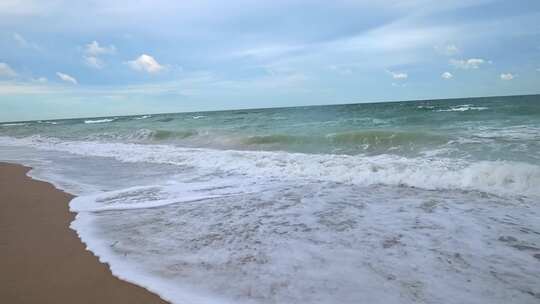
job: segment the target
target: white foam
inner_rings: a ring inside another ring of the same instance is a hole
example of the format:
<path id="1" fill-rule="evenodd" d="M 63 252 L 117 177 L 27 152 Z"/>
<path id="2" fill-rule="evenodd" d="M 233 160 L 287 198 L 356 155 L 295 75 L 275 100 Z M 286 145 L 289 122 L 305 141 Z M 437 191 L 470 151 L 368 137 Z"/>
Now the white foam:
<path id="1" fill-rule="evenodd" d="M 114 121 L 116 119 L 99 119 L 95 120 L 85 120 L 84 123 L 87 124 L 92 124 L 105 123 Z"/>
<path id="2" fill-rule="evenodd" d="M 57 125 L 58 123 L 59 122 L 51 121 L 42 121 L 40 120 L 36 122 L 39 122 L 37 123 L 46 124 Z"/>
<path id="3" fill-rule="evenodd" d="M 107 263 L 115 276 L 146 288 L 173 303 L 412 303 L 535 303 L 540 275 L 531 265 L 537 262 L 529 250 L 521 250 L 511 246 L 538 246 L 539 206 L 534 199 L 519 200 L 465 191 L 428 191 L 412 187 L 431 189 L 473 189 L 514 195 L 537 194 L 539 167 L 530 164 L 507 162 L 471 162 L 441 158 L 407 158 L 389 155 L 369 156 L 319 155 L 278 152 L 254 152 L 180 148 L 175 146 L 69 141 L 37 136 L 23 139 L 0 137 L 0 145 L 36 148 L 40 155 L 75 155 L 64 159 L 82 159 L 98 180 L 101 174 L 110 174 L 112 179 L 127 167 L 139 168 L 133 179 L 157 164 L 171 164 L 181 169 L 170 174 L 168 181 L 117 190 L 83 194 L 70 203 L 70 208 L 79 213 L 71 226 L 103 263 Z M 39 165 L 51 171 L 54 163 Z M 389 187 L 376 184 L 414 186 L 410 187 Z"/>
<path id="4" fill-rule="evenodd" d="M 142 162 L 172 164 L 194 169 L 200 174 L 204 173 L 211 174 L 218 171 L 231 174 L 257 176 L 268 178 L 319 180 L 362 185 L 384 184 L 389 185 L 400 185 L 430 189 L 451 189 L 474 190 L 498 194 L 540 196 L 540 188 L 535 185 L 540 185 L 540 166 L 525 163 L 505 161 L 484 161 L 471 163 L 464 160 L 445 158 L 409 158 L 392 155 L 362 156 L 334 155 L 321 155 L 278 152 L 217 150 L 207 149 L 189 149 L 166 145 L 149 145 L 118 143 L 105 143 L 78 141 L 61 141 L 57 139 L 34 136 L 29 138 L 19 139 L 0 137 L 0 144 L 30 146 L 40 149 L 62 151 L 85 156 L 111 157 L 124 162 Z"/>
<path id="5" fill-rule="evenodd" d="M 70 204 L 70 210 L 74 212 L 93 212 L 119 210 L 128 210 L 152 208 L 161 207 L 169 205 L 190 202 L 195 202 L 210 199 L 222 198 L 235 195 L 235 193 L 228 193 L 212 195 L 207 194 L 203 195 L 187 191 L 184 187 L 172 186 L 164 187 L 156 185 L 157 186 L 142 186 L 107 192 L 100 192 L 95 194 L 76 197 Z"/>
<path id="6" fill-rule="evenodd" d="M 4 127 L 17 126 L 23 126 L 28 124 L 26 123 L 2 123 L 4 124 L 0 124 L 0 126 Z"/>
<path id="7" fill-rule="evenodd" d="M 473 110 L 479 111 L 486 110 L 489 108 L 487 107 L 482 107 L 465 104 L 466 105 L 462 105 L 454 106 L 448 109 L 441 109 L 435 111 L 437 112 L 461 112 Z"/>
<path id="8" fill-rule="evenodd" d="M 153 117 L 150 115 L 142 115 L 144 116 L 136 117 L 133 119 L 140 120 L 149 118 Z"/>
<path id="9" fill-rule="evenodd" d="M 507 303 L 510 299 L 522 303 L 534 303 L 539 275 L 529 264 L 535 262 L 528 252 L 512 249 L 515 244 L 534 244 L 536 235 L 521 230 L 539 231 L 535 213 L 539 211 L 536 205 L 519 208 L 503 199 L 491 197 L 478 206 L 479 195 L 468 193 L 426 193 L 420 190 L 405 190 L 396 192 L 392 189 L 377 187 L 362 188 L 338 184 L 265 181 L 257 194 L 206 200 L 202 202 L 185 201 L 168 207 L 119 211 L 80 212 L 72 226 L 87 245 L 120 278 L 140 285 L 174 303 L 348 303 L 463 303 L 476 298 L 470 303 Z M 184 185 L 140 187 L 104 193 L 99 196 L 81 198 L 90 205 L 97 204 L 137 205 L 155 197 L 174 197 L 183 192 Z M 508 244 L 497 239 L 511 234 L 517 241 Z"/>
<path id="10" fill-rule="evenodd" d="M 87 248 L 96 254 L 102 263 L 107 263 L 113 275 L 120 279 L 134 284 L 138 284 L 148 290 L 157 294 L 163 299 L 172 303 L 201 304 L 228 304 L 229 302 L 207 295 L 201 292 L 195 293 L 192 288 L 180 286 L 173 281 L 154 275 L 147 273 L 132 263 L 113 252 L 110 241 L 99 235 L 96 228 L 95 217 L 93 213 L 82 212 L 77 214 L 75 220 L 71 223 L 70 227 L 75 230 L 81 239 L 87 246 Z"/>
<path id="11" fill-rule="evenodd" d="M 502 128 L 477 127 L 475 132 L 472 133 L 472 135 L 478 137 L 488 139 L 501 138 L 507 140 L 515 140 L 540 141 L 540 128 L 527 125 L 517 125 L 513 126 L 509 126 Z"/>

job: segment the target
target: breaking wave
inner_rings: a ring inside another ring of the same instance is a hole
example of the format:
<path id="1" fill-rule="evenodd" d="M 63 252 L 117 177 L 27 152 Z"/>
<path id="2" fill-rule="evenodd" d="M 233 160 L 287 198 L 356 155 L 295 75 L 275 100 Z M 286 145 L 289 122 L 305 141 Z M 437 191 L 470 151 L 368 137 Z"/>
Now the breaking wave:
<path id="1" fill-rule="evenodd" d="M 245 151 L 184 148 L 163 144 L 105 143 L 90 141 L 64 141 L 57 139 L 34 136 L 26 138 L 18 139 L 7 137 L 0 137 L 0 145 L 10 145 L 29 146 L 40 149 L 66 152 L 86 156 L 110 157 L 125 162 L 139 162 L 169 164 L 197 170 L 198 174 L 214 174 L 218 172 L 232 175 L 249 176 L 256 172 L 257 176 L 269 179 L 290 179 L 322 181 L 362 185 L 373 185 L 377 184 L 416 187 L 426 189 L 449 189 L 472 190 L 504 195 L 540 196 L 540 166 L 521 162 L 499 161 L 485 161 L 471 162 L 464 160 L 445 158 L 410 158 L 394 155 L 384 154 L 371 156 L 361 155 L 312 154 L 263 151 Z"/>
<path id="2" fill-rule="evenodd" d="M 376 151 L 381 152 L 413 147 L 418 148 L 433 147 L 437 145 L 442 145 L 452 140 L 449 137 L 440 135 L 418 132 L 386 131 L 384 130 L 369 130 L 365 131 L 359 131 L 336 133 L 331 133 L 319 135 L 295 135 L 277 134 L 253 136 L 246 137 L 241 140 L 242 144 L 249 146 L 254 145 L 271 146 L 288 148 L 292 145 L 316 145 L 320 147 L 353 147 L 357 150 L 368 152 Z"/>
<path id="3" fill-rule="evenodd" d="M 4 124 L 0 124 L 1 127 L 7 127 L 22 126 L 28 125 L 28 123 L 2 123 Z"/>
<path id="4" fill-rule="evenodd" d="M 459 105 L 451 107 L 447 109 L 439 109 L 435 111 L 438 112 L 461 112 L 473 110 L 478 111 L 487 110 L 488 108 L 489 107 L 475 106 L 467 104 L 463 104 L 465 105 Z"/>
<path id="5" fill-rule="evenodd" d="M 116 120 L 112 118 L 110 119 L 104 119 L 88 120 L 84 120 L 84 123 L 87 124 L 93 124 L 106 123 L 115 121 Z"/>

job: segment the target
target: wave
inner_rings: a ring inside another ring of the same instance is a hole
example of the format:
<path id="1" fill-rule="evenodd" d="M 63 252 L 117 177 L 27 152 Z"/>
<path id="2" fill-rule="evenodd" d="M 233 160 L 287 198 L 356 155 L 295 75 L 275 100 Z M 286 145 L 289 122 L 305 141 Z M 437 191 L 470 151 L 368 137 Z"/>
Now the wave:
<path id="1" fill-rule="evenodd" d="M 245 151 L 184 148 L 168 145 L 149 144 L 103 143 L 88 141 L 62 141 L 54 138 L 32 137 L 17 139 L 9 137 L 0 137 L 0 144 L 5 145 L 31 146 L 40 149 L 60 151 L 86 156 L 110 157 L 125 162 L 140 162 L 170 164 L 193 168 L 207 173 L 223 172 L 244 176 L 254 175 L 270 179 L 292 180 L 303 179 L 362 185 L 374 185 L 378 184 L 415 187 L 432 190 L 447 189 L 473 190 L 503 195 L 540 196 L 540 166 L 522 162 L 494 161 L 469 162 L 464 160 L 445 158 L 408 158 L 394 155 L 384 154 L 373 156 L 357 155 L 353 156 L 347 155 L 312 154 L 262 151 Z"/>
<path id="2" fill-rule="evenodd" d="M 93 212 L 143 209 L 160 207 L 180 203 L 195 202 L 209 199 L 222 198 L 231 195 L 196 195 L 176 197 L 172 196 L 173 191 L 166 192 L 161 189 L 164 187 L 156 186 L 141 186 L 121 190 L 106 192 L 101 192 L 97 194 L 82 196 L 77 197 L 70 202 L 70 210 L 74 212 Z"/>
<path id="3" fill-rule="evenodd" d="M 198 134 L 198 132 L 194 130 L 176 131 L 160 130 L 150 131 L 150 138 L 156 140 L 178 139 L 184 139 Z"/>
<path id="4" fill-rule="evenodd" d="M 194 130 L 180 130 L 176 131 L 162 130 L 155 130 L 143 128 L 129 133 L 107 132 L 100 133 L 88 135 L 83 139 L 88 140 L 115 140 L 131 142 L 141 142 L 162 141 L 178 139 L 185 139 L 189 137 L 194 136 L 198 134 L 198 132 Z"/>
<path id="5" fill-rule="evenodd" d="M 110 119 L 105 119 L 89 120 L 84 120 L 84 123 L 87 124 L 94 124 L 103 123 L 112 122 L 116 119 L 112 118 Z"/>
<path id="6" fill-rule="evenodd" d="M 536 127 L 528 125 L 516 125 L 514 126 L 508 126 L 504 128 L 493 128 L 485 127 L 479 128 L 472 133 L 473 139 L 474 137 L 481 138 L 490 139 L 515 140 L 536 141 L 540 140 L 540 127 Z"/>
<path id="7" fill-rule="evenodd" d="M 445 137 L 424 132 L 406 132 L 402 131 L 398 132 L 394 131 L 374 130 L 365 131 L 349 132 L 328 134 L 326 138 L 333 142 L 340 143 L 350 143 L 373 144 L 401 144 L 406 143 L 429 142 L 445 143 L 449 140 Z"/>
<path id="8" fill-rule="evenodd" d="M 169 118 L 164 118 L 156 120 L 159 122 L 169 122 L 174 120 L 174 118 L 168 117 Z"/>
<path id="9" fill-rule="evenodd" d="M 454 112 L 475 111 L 480 111 L 487 110 L 490 108 L 483 106 L 476 106 L 469 104 L 461 104 L 463 105 L 459 105 L 451 106 L 447 108 L 441 108 L 440 106 L 432 105 L 418 105 L 416 108 L 420 110 L 428 111 L 433 112 Z"/>
<path id="10" fill-rule="evenodd" d="M 262 144 L 260 145 L 269 144 L 281 144 L 302 143 L 306 143 L 315 141 L 314 137 L 304 136 L 299 136 L 279 134 L 270 135 L 250 136 L 243 139 L 242 142 L 248 145 L 257 144 Z"/>
<path id="11" fill-rule="evenodd" d="M 467 104 L 463 104 L 465 105 L 460 105 L 451 107 L 448 109 L 439 109 L 434 112 L 461 112 L 474 110 L 477 111 L 481 111 L 489 109 L 488 107 L 475 106 Z"/>
<path id="12" fill-rule="evenodd" d="M 423 109 L 430 110 L 435 108 L 435 106 L 429 105 L 420 105 L 416 107 L 419 109 Z"/>
<path id="13" fill-rule="evenodd" d="M 419 132 L 373 130 L 335 133 L 316 135 L 297 135 L 279 134 L 257 135 L 252 136 L 224 133 L 217 133 L 210 137 L 207 131 L 192 129 L 176 130 L 150 129 L 143 128 L 129 133 L 107 132 L 89 135 L 84 139 L 93 140 L 105 140 L 109 139 L 132 142 L 146 142 L 181 141 L 186 144 L 193 144 L 197 143 L 207 147 L 259 149 L 305 151 L 309 149 L 313 152 L 323 152 L 339 148 L 348 151 L 376 152 L 405 149 L 420 149 L 445 144 L 452 140 L 448 136 Z M 191 141 L 182 141 L 187 139 Z"/>
<path id="14" fill-rule="evenodd" d="M 368 130 L 366 131 L 357 131 L 351 132 L 331 133 L 324 135 L 297 135 L 275 134 L 268 135 L 250 136 L 241 140 L 243 144 L 250 145 L 281 145 L 285 146 L 293 144 L 317 144 L 327 146 L 361 146 L 363 151 L 398 149 L 406 146 L 408 147 L 413 146 L 424 147 L 445 144 L 451 140 L 450 137 L 422 132 L 387 131 L 383 130 Z"/>
<path id="15" fill-rule="evenodd" d="M 151 140 L 159 141 L 171 139 L 183 139 L 199 134 L 194 130 L 179 130 L 175 131 L 163 130 L 140 129 L 134 133 L 127 136 L 127 139 Z"/>
<path id="16" fill-rule="evenodd" d="M 36 121 L 41 124 L 47 124 L 56 125 L 59 123 L 55 121 Z"/>
<path id="17" fill-rule="evenodd" d="M 4 124 L 0 124 L 1 127 L 5 127 L 18 126 L 24 126 L 29 124 L 27 123 L 2 123 Z"/>
<path id="18" fill-rule="evenodd" d="M 372 130 L 348 132 L 322 134 L 320 135 L 297 135 L 279 134 L 257 135 L 252 136 L 248 135 L 228 134 L 227 133 L 215 134 L 214 139 L 209 139 L 207 132 L 201 132 L 195 129 L 174 130 L 154 129 L 143 128 L 129 133 L 121 133 L 107 132 L 95 134 L 86 137 L 86 139 L 112 139 L 134 141 L 149 141 L 180 140 L 195 137 L 200 135 L 205 137 L 200 139 L 210 145 L 214 144 L 226 147 L 244 147 L 248 148 L 252 146 L 269 146 L 279 148 L 288 148 L 292 145 L 302 146 L 303 145 L 318 145 L 322 148 L 326 147 L 341 146 L 361 146 L 363 150 L 386 150 L 392 148 L 398 148 L 404 146 L 411 146 L 415 145 L 421 147 L 445 144 L 451 140 L 451 137 L 423 132 L 413 132 L 382 130 Z"/>
<path id="19" fill-rule="evenodd" d="M 149 118 L 153 117 L 150 115 L 144 115 L 142 116 L 136 117 L 133 119 L 137 120 L 140 120 Z"/>

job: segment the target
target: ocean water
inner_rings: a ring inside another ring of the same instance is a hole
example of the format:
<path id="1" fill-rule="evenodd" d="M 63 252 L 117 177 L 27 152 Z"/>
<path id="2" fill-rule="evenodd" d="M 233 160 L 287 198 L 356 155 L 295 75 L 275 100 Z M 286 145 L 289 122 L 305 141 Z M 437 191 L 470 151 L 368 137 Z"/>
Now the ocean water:
<path id="1" fill-rule="evenodd" d="M 72 226 L 91 251 L 110 266 L 116 276 L 146 288 L 175 303 L 540 303 L 540 96 L 523 96 L 266 109 L 0 123 L 0 160 L 18 162 L 34 167 L 30 174 L 77 195 L 69 207 L 78 214 Z"/>

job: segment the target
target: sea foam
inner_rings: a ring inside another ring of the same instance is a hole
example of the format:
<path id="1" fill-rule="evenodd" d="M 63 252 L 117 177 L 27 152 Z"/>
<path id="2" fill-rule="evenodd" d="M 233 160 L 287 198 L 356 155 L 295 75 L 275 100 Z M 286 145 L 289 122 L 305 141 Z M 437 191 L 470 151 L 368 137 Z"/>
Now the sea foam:
<path id="1" fill-rule="evenodd" d="M 89 120 L 85 120 L 84 123 L 87 124 L 94 124 L 103 123 L 112 122 L 116 119 L 110 118 L 112 119 L 101 119 Z"/>
<path id="2" fill-rule="evenodd" d="M 204 182 L 171 184 L 131 188 L 76 198 L 71 204 L 73 210 L 79 212 L 72 226 L 102 262 L 108 263 L 116 276 L 147 288 L 173 303 L 357 303 L 361 300 L 371 303 L 463 303 L 472 298 L 501 303 L 511 299 L 524 303 L 534 303 L 539 274 L 527 266 L 533 263 L 535 235 L 540 229 L 535 219 L 536 206 L 524 204 L 525 208 L 519 208 L 498 197 L 484 197 L 477 193 L 431 192 L 419 189 L 378 186 L 363 187 L 337 183 L 263 179 L 249 183 L 239 177 L 220 185 L 216 181 L 228 181 L 219 177 Z M 206 199 L 195 200 L 185 199 L 198 192 L 214 194 Z M 154 206 L 153 201 L 177 201 L 160 207 Z M 225 194 L 237 191 L 247 192 L 233 196 Z"/>
<path id="3" fill-rule="evenodd" d="M 84 141 L 63 141 L 58 139 L 35 136 L 27 138 L 19 139 L 0 136 L 0 144 L 30 146 L 41 149 L 67 152 L 87 156 L 111 157 L 124 162 L 142 162 L 171 164 L 194 169 L 199 173 L 213 174 L 220 172 L 242 175 L 254 174 L 267 178 L 295 178 L 336 182 L 361 185 L 374 185 L 378 184 L 411 186 L 426 189 L 450 189 L 473 190 L 505 195 L 523 195 L 540 196 L 540 189 L 536 185 L 540 184 L 540 166 L 525 163 L 505 161 L 487 161 L 469 162 L 464 160 L 445 158 L 409 158 L 387 154 L 371 156 L 360 155 L 310 154 L 280 152 L 220 150 L 193 148 L 183 148 L 170 145 L 149 145 L 122 143 L 107 143 Z"/>
<path id="4" fill-rule="evenodd" d="M 540 211 L 537 204 L 539 167 L 531 164 L 497 161 L 472 161 L 432 157 L 410 158 L 394 155 L 339 155 L 184 148 L 171 145 L 137 144 L 89 141 L 70 141 L 40 136 L 24 138 L 0 137 L 0 145 L 18 149 L 30 149 L 48 161 L 34 166 L 41 172 L 50 172 L 54 168 L 63 168 L 59 175 L 69 174 L 73 182 L 92 184 L 70 203 L 71 210 L 78 213 L 71 226 L 101 262 L 107 263 L 115 276 L 143 287 L 174 303 L 359 303 L 462 303 L 472 299 L 496 303 L 512 301 L 534 304 L 540 275 L 529 266 L 537 262 L 534 257 L 540 227 L 536 220 Z M 144 179 L 154 169 L 167 179 Z M 55 174 L 43 173 L 50 179 L 56 179 Z M 177 168 L 170 171 L 164 170 L 163 165 Z M 137 182 L 137 186 L 123 186 L 128 182 Z"/>

